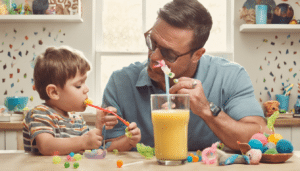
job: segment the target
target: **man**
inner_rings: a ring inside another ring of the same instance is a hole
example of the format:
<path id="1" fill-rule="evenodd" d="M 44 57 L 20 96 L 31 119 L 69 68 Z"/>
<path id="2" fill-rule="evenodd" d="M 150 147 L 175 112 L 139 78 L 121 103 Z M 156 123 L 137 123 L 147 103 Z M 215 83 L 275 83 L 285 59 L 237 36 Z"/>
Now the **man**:
<path id="1" fill-rule="evenodd" d="M 225 145 L 234 150 L 239 150 L 237 141 L 244 142 L 248 142 L 252 135 L 260 131 L 270 133 L 267 128 L 263 116 L 263 111 L 254 96 L 252 83 L 245 69 L 239 65 L 220 58 L 203 55 L 206 51 L 203 47 L 209 36 L 212 24 L 212 20 L 208 11 L 196 0 L 174 0 L 167 4 L 159 11 L 157 20 L 153 27 L 145 33 L 146 43 L 149 49 L 148 57 L 148 61 L 142 64 L 136 63 L 113 73 L 106 87 L 103 98 L 103 106 L 114 106 L 118 114 L 130 122 L 135 122 L 140 129 L 141 135 L 141 142 L 147 145 L 154 146 L 153 133 L 153 128 L 151 120 L 150 97 L 151 94 L 165 94 L 165 88 L 164 74 L 160 68 L 153 68 L 162 59 L 175 75 L 179 81 L 176 85 L 170 80 L 171 85 L 170 94 L 190 94 L 190 106 L 191 110 L 188 131 L 188 150 L 196 150 L 205 148 L 217 141 L 222 141 Z M 106 130 L 106 138 L 112 142 L 108 150 L 117 149 L 121 151 L 132 149 L 124 133 L 125 126 L 120 122 L 111 130 Z"/>

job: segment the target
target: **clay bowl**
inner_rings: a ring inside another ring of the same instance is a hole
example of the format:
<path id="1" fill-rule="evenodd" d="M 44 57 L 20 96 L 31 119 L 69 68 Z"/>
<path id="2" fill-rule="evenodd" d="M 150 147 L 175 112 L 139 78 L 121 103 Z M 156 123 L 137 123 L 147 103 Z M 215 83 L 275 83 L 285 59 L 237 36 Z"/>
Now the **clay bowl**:
<path id="1" fill-rule="evenodd" d="M 261 157 L 260 163 L 283 163 L 293 156 L 293 153 L 280 153 L 282 154 L 278 153 L 280 154 L 262 154 L 262 159 Z"/>

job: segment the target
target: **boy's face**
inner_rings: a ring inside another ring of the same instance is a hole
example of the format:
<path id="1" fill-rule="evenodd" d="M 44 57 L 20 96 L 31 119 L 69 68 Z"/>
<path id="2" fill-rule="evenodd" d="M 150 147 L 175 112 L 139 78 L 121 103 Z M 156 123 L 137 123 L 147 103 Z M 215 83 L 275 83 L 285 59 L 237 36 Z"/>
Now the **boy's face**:
<path id="1" fill-rule="evenodd" d="M 86 105 L 84 103 L 85 99 L 89 98 L 88 97 L 87 93 L 89 92 L 89 89 L 85 83 L 85 82 L 87 78 L 87 74 L 81 75 L 79 71 L 77 71 L 76 75 L 74 78 L 68 79 L 63 89 L 59 87 L 58 86 L 59 98 L 56 104 L 59 109 L 63 112 L 69 112 L 73 111 L 78 112 L 84 111 L 86 109 Z"/>

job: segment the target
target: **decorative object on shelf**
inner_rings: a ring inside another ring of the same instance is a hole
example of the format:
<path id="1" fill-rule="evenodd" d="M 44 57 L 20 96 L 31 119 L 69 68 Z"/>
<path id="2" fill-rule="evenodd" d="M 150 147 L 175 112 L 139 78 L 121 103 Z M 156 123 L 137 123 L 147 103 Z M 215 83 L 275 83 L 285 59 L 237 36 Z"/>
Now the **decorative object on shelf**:
<path id="1" fill-rule="evenodd" d="M 276 6 L 276 3 L 273 1 L 275 0 L 247 0 L 244 4 L 242 8 L 240 10 L 240 18 L 245 20 L 247 24 L 255 24 L 255 6 L 258 5 L 267 5 L 267 23 L 270 24 L 272 20 L 274 10 Z"/>
<path id="2" fill-rule="evenodd" d="M 47 9 L 48 9 L 49 5 L 49 4 L 48 0 L 34 0 L 32 3 L 33 14 L 45 14 Z"/>
<path id="3" fill-rule="evenodd" d="M 23 14 L 28 15 L 29 15 L 33 14 L 32 10 L 28 2 L 28 0 L 25 0 L 24 11 L 26 12 Z"/>
<path id="4" fill-rule="evenodd" d="M 295 15 L 293 18 L 289 23 L 290 24 L 298 24 L 297 20 L 295 19 Z"/>
<path id="5" fill-rule="evenodd" d="M 19 111 L 23 110 L 26 106 L 28 101 L 28 97 L 22 96 L 9 96 L 11 97 L 6 97 L 5 100 L 5 105 L 9 111 Z"/>
<path id="6" fill-rule="evenodd" d="M 78 0 L 50 0 L 49 2 L 49 6 L 52 5 L 50 6 L 55 6 L 55 14 L 60 15 L 76 15 L 78 12 Z"/>
<path id="7" fill-rule="evenodd" d="M 279 110 L 279 104 L 281 104 L 277 101 L 271 100 L 269 101 L 265 101 L 267 102 L 263 103 L 263 105 L 266 109 L 266 117 L 270 117 L 274 112 Z"/>
<path id="8" fill-rule="evenodd" d="M 294 15 L 294 11 L 292 7 L 288 4 L 284 3 L 281 3 L 277 5 L 274 11 L 274 13 L 273 18 L 271 23 L 274 24 L 289 24 L 289 23 L 292 19 Z"/>
<path id="9" fill-rule="evenodd" d="M 7 7 L 6 4 L 2 4 L 0 0 L 0 15 L 7 15 L 8 13 Z"/>
<path id="10" fill-rule="evenodd" d="M 257 5 L 255 6 L 256 20 L 256 24 L 267 24 L 267 5 Z"/>

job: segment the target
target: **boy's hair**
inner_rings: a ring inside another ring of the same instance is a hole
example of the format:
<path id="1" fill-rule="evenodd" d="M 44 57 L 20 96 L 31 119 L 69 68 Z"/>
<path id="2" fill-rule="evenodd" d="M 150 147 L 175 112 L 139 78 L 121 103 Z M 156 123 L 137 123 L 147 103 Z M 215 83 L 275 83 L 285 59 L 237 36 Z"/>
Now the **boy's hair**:
<path id="1" fill-rule="evenodd" d="M 51 47 L 47 48 L 45 52 L 41 54 L 36 58 L 34 70 L 34 80 L 35 88 L 39 94 L 40 98 L 44 100 L 48 100 L 50 99 L 46 92 L 46 88 L 49 84 L 53 84 L 60 87 L 60 88 L 64 88 L 67 80 L 75 77 L 78 70 L 83 76 L 87 72 L 91 70 L 91 67 L 88 60 L 87 60 L 82 52 L 71 48 L 67 46 L 62 46 L 60 47 Z"/>

